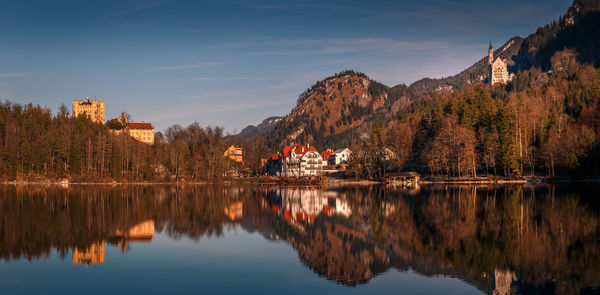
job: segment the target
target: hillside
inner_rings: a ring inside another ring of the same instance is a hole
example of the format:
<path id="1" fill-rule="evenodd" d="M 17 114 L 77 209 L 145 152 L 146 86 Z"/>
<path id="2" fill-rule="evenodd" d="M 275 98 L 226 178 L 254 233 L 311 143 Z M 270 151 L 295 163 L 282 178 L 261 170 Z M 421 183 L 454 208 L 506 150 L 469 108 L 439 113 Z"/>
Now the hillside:
<path id="1" fill-rule="evenodd" d="M 409 98 L 408 89 L 404 86 L 391 88 L 371 79 L 364 74 L 352 71 L 345 71 L 319 81 L 300 95 L 295 108 L 277 124 L 270 136 L 270 143 L 274 147 L 281 143 L 294 141 L 303 142 L 311 142 L 319 148 L 338 142 L 332 136 L 348 134 L 352 131 L 367 126 L 369 122 L 376 120 L 386 120 L 403 105 L 408 104 Z M 347 142 L 350 138 L 346 136 L 342 142 Z"/>
<path id="2" fill-rule="evenodd" d="M 257 136 L 264 136 L 271 132 L 275 128 L 276 124 L 284 117 L 273 116 L 263 120 L 261 123 L 256 126 L 250 125 L 241 130 L 241 132 L 236 136 L 240 139 L 247 142 L 253 138 Z"/>

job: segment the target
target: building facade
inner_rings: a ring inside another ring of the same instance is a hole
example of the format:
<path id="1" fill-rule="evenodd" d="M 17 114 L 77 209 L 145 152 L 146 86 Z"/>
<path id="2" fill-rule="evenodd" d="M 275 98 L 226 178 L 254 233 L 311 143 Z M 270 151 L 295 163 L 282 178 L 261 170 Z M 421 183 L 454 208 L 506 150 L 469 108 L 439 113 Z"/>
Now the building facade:
<path id="1" fill-rule="evenodd" d="M 84 100 L 73 100 L 73 116 L 77 117 L 81 115 L 86 115 L 94 122 L 99 122 L 104 123 L 105 119 L 105 102 L 103 101 L 92 100 L 90 101 L 88 97 Z"/>
<path id="2" fill-rule="evenodd" d="M 224 152 L 224 157 L 226 157 L 233 161 L 241 163 L 243 162 L 243 149 L 240 147 L 236 147 L 232 145 Z"/>
<path id="3" fill-rule="evenodd" d="M 349 160 L 350 156 L 352 152 L 350 149 L 346 148 L 342 149 L 339 149 L 334 152 L 329 156 L 328 160 L 328 164 L 331 165 L 347 164 Z"/>
<path id="4" fill-rule="evenodd" d="M 300 176 L 314 176 L 321 175 L 323 170 L 323 161 L 321 156 L 318 152 L 314 146 L 310 146 L 306 152 L 302 155 L 300 165 Z"/>
<path id="5" fill-rule="evenodd" d="M 151 123 L 147 123 L 143 121 L 141 123 L 131 122 L 127 123 L 126 131 L 130 136 L 139 141 L 150 145 L 154 145 L 154 128 Z"/>
<path id="6" fill-rule="evenodd" d="M 494 53 L 492 45 L 490 44 L 488 52 L 488 80 L 491 85 L 502 84 L 506 84 L 513 78 L 509 75 L 505 61 L 498 57 L 494 60 Z"/>
<path id="7" fill-rule="evenodd" d="M 313 176 L 322 175 L 323 171 L 324 162 L 321 156 L 314 146 L 306 145 L 293 144 L 291 145 L 285 146 L 282 153 L 272 155 L 268 162 L 269 167 L 267 172 L 272 175 L 291 177 L 302 176 Z"/>

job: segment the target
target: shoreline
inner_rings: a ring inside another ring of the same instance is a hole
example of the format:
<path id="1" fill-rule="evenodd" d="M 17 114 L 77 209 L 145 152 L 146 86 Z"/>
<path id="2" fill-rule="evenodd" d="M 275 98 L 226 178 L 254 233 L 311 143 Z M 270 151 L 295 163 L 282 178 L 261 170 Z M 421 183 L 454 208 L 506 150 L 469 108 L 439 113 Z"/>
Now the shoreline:
<path id="1" fill-rule="evenodd" d="M 138 181 L 126 182 L 109 182 L 103 181 L 99 182 L 85 181 L 69 182 L 65 183 L 61 181 L 0 181 L 1 185 L 115 185 L 173 185 L 177 186 L 182 185 L 232 185 L 236 184 L 243 185 L 256 185 L 309 186 L 332 185 L 356 185 L 363 186 L 388 184 L 386 180 L 380 181 L 360 179 L 345 179 L 333 178 L 327 179 L 319 183 L 288 183 L 271 179 L 272 181 L 264 181 L 260 178 L 248 179 L 231 179 L 220 182 L 203 181 L 185 182 L 142 182 Z M 475 185 L 492 184 L 556 184 L 579 183 L 600 183 L 600 176 L 588 177 L 556 177 L 552 178 L 530 177 L 519 179 L 497 178 L 499 179 L 469 179 L 451 178 L 447 179 L 435 178 L 426 178 L 418 182 L 420 185 L 439 184 L 471 184 Z"/>

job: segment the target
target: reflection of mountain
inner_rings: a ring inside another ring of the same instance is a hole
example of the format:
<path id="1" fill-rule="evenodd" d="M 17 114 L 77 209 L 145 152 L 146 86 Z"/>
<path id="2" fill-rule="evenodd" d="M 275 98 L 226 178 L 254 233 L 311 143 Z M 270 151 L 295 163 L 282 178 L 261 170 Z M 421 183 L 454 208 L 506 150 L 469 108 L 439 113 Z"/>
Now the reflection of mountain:
<path id="1" fill-rule="evenodd" d="M 0 257 L 12 259 L 48 256 L 53 248 L 61 254 L 73 249 L 73 264 L 94 264 L 104 262 L 104 241 L 125 249 L 133 242 L 153 240 L 155 230 L 174 238 L 184 236 L 194 239 L 209 236 L 221 236 L 227 226 L 238 225 L 250 232 L 257 232 L 269 240 L 284 241 L 294 248 L 302 262 L 321 276 L 348 285 L 366 283 L 375 276 L 390 269 L 406 270 L 411 269 L 426 276 L 441 275 L 457 277 L 490 294 L 550 292 L 568 294 L 597 290 L 600 280 L 600 226 L 597 201 L 590 197 L 597 188 L 593 187 L 590 194 L 585 187 L 564 189 L 557 187 L 481 187 L 423 186 L 418 193 L 372 187 L 330 190 L 299 188 L 278 188 L 267 190 L 262 188 L 205 186 L 179 187 L 91 187 L 71 186 L 67 189 L 36 187 L 1 187 L 0 210 Z"/>

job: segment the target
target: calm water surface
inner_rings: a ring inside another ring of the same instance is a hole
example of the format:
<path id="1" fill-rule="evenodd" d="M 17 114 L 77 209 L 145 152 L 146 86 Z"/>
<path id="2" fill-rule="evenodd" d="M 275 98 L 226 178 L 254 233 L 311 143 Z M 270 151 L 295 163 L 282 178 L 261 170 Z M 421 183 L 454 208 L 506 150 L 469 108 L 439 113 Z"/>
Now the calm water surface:
<path id="1" fill-rule="evenodd" d="M 160 294 L 196 293 L 243 294 L 374 294 L 387 293 L 420 294 L 600 294 L 600 187 L 587 185 L 569 186 L 428 186 L 407 190 L 374 186 L 358 188 L 307 188 L 208 186 L 70 186 L 66 187 L 52 186 L 0 186 L 0 290 L 0 294 L 105 294 L 110 292 Z"/>

